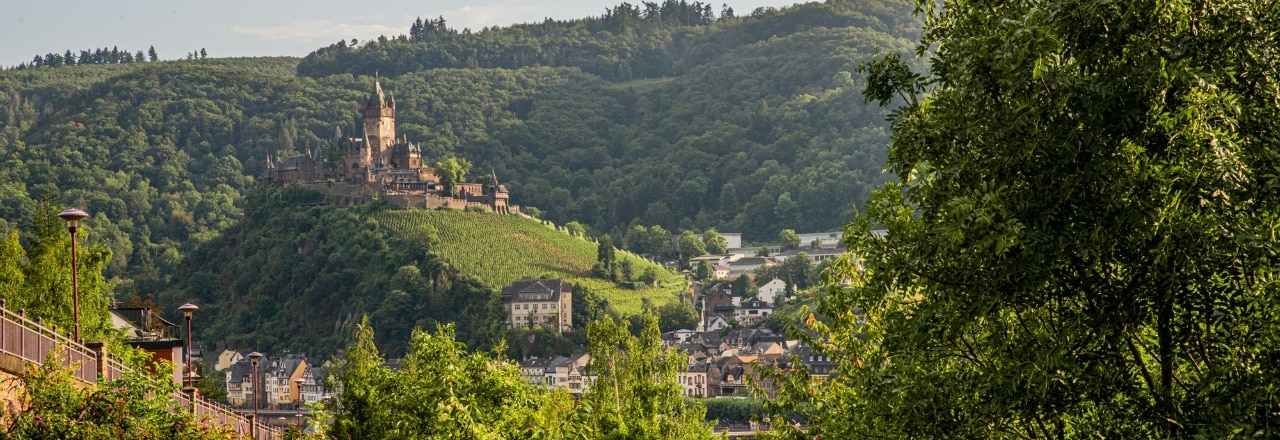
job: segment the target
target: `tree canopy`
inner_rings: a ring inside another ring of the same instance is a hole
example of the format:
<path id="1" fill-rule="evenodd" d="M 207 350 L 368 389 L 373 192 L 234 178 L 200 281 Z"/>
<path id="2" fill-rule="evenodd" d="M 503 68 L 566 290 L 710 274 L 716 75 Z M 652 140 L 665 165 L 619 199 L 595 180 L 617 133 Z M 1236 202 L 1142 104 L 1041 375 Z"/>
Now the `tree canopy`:
<path id="1" fill-rule="evenodd" d="M 61 210 L 55 198 L 45 196 L 33 213 L 29 230 L 12 232 L 0 238 L 0 289 L 6 302 L 5 307 L 11 310 L 24 310 L 29 317 L 42 319 L 45 326 L 56 327 L 69 334 L 75 323 L 73 307 L 70 236 L 65 223 L 56 216 Z M 109 309 L 112 300 L 109 286 L 102 273 L 113 256 L 109 248 L 97 245 L 81 245 L 77 252 L 81 338 L 87 340 L 107 338 L 112 330 Z M 82 222 L 76 235 L 81 242 L 94 243 L 91 234 L 96 232 L 91 220 Z"/>
<path id="2" fill-rule="evenodd" d="M 678 248 L 682 261 L 686 262 L 691 258 L 706 255 L 707 253 L 706 247 L 702 240 L 699 236 L 688 230 L 683 230 L 678 240 Z"/>
<path id="3" fill-rule="evenodd" d="M 714 228 L 710 228 L 702 233 L 702 239 L 706 247 L 706 251 L 710 254 L 722 254 L 726 253 L 728 244 L 727 239 L 721 235 Z"/>
<path id="4" fill-rule="evenodd" d="M 467 174 L 472 166 L 472 163 L 466 159 L 461 159 L 454 157 L 449 158 L 435 163 L 434 170 L 440 180 L 440 184 L 444 186 L 446 195 L 456 195 L 456 184 L 466 182 Z"/>
<path id="5" fill-rule="evenodd" d="M 839 265 L 835 281 L 821 308 L 832 322 L 810 321 L 816 329 L 830 329 L 820 347 L 841 361 L 837 379 L 818 387 L 817 394 L 780 393 L 779 401 L 815 409 L 807 437 L 838 438 L 1217 438 L 1277 435 L 1277 377 L 1277 302 L 1275 226 L 1280 215 L 1274 124 L 1280 110 L 1280 56 L 1267 44 L 1280 36 L 1277 5 L 1269 2 L 961 2 L 918 2 L 927 24 L 917 55 L 929 57 L 931 71 L 918 74 L 892 53 L 869 66 L 868 99 L 901 105 L 892 115 L 893 140 L 887 166 L 898 179 L 879 191 L 844 234 L 856 259 Z M 871 226 L 887 228 L 887 234 L 871 235 Z"/>
<path id="6" fill-rule="evenodd" d="M 389 368 L 374 344 L 375 336 L 367 321 L 358 327 L 356 342 L 347 351 L 346 362 L 335 376 L 343 391 L 337 399 L 339 410 L 330 433 L 335 438 L 366 439 L 432 438 L 558 439 L 586 438 L 704 439 L 713 437 L 702 404 L 685 400 L 676 373 L 686 366 L 683 353 L 662 343 L 656 318 L 649 316 L 641 320 L 643 328 L 638 337 L 629 333 L 626 327 L 608 318 L 589 323 L 590 357 L 587 374 L 596 377 L 577 402 L 565 389 L 550 390 L 524 382 L 519 366 L 495 352 L 468 353 L 447 325 L 430 334 L 415 328 L 408 353 L 397 370 Z"/>
<path id="7" fill-rule="evenodd" d="M 791 250 L 799 248 L 801 239 L 794 229 L 785 229 L 780 231 L 778 237 L 780 241 L 782 250 Z"/>

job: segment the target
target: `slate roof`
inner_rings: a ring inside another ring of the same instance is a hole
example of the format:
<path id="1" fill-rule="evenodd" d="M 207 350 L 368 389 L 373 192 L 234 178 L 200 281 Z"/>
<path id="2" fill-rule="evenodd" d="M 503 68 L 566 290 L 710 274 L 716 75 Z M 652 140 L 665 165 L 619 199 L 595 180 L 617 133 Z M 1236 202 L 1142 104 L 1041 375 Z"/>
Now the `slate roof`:
<path id="1" fill-rule="evenodd" d="M 230 377 L 229 383 L 240 383 L 251 376 L 253 372 L 253 368 L 250 360 L 246 358 L 234 364 L 228 369 Z"/>
<path id="2" fill-rule="evenodd" d="M 544 369 L 555 359 L 551 358 L 530 358 L 520 363 L 520 367 L 523 369 Z"/>
<path id="3" fill-rule="evenodd" d="M 764 265 L 770 262 L 770 259 L 765 257 L 745 257 L 730 263 L 730 266 L 755 266 Z"/>
<path id="4" fill-rule="evenodd" d="M 570 357 L 561 356 L 554 359 L 546 366 L 544 371 L 550 374 L 554 374 L 556 369 L 562 367 L 566 367 L 570 366 L 574 362 Z"/>
<path id="5" fill-rule="evenodd" d="M 502 292 L 502 298 L 504 303 L 527 301 L 536 301 L 540 302 L 549 301 L 559 301 L 561 293 L 568 292 L 572 290 L 572 285 L 560 279 L 535 279 L 531 280 L 520 280 L 514 281 L 511 285 L 503 287 Z M 530 295 L 549 295 L 548 299 L 521 299 Z"/>

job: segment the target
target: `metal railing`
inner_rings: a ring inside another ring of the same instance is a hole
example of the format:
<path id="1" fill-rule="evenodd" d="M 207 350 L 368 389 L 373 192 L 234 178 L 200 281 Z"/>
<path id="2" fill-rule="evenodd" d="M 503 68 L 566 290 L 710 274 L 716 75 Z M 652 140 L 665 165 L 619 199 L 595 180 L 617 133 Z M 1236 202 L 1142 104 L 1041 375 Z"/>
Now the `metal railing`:
<path id="1" fill-rule="evenodd" d="M 131 370 L 116 358 L 106 356 L 101 378 L 98 374 L 98 354 L 90 348 L 59 333 L 55 327 L 45 327 L 40 319 L 27 319 L 24 311 L 14 312 L 6 308 L 6 301 L 0 297 L 0 351 L 35 364 L 43 364 L 56 349 L 65 365 L 73 368 L 75 377 L 85 383 L 94 384 L 116 380 Z M 257 435 L 255 440 L 274 440 L 283 438 L 282 431 L 257 421 L 251 424 L 250 419 L 236 413 L 228 407 L 197 396 L 193 407 L 191 400 L 184 392 L 177 390 L 173 396 L 178 404 L 174 411 L 192 411 L 197 423 L 228 429 L 242 438 L 252 438 L 253 425 L 257 424 Z"/>
<path id="2" fill-rule="evenodd" d="M 195 401 L 194 408 L 186 393 L 179 391 L 174 391 L 174 398 L 185 409 L 192 410 L 195 418 L 200 423 L 218 426 L 228 429 L 239 436 L 244 437 L 251 436 L 252 428 L 248 419 L 224 405 L 199 397 Z M 262 423 L 257 423 L 258 427 L 257 439 L 268 440 L 283 438 L 283 431 Z"/>
<path id="3" fill-rule="evenodd" d="M 74 375 L 83 382 L 92 384 L 97 382 L 97 357 L 95 352 L 59 333 L 56 328 L 43 326 L 38 317 L 34 320 L 26 318 L 24 310 L 15 313 L 5 308 L 5 300 L 0 299 L 0 335 L 0 351 L 37 364 L 43 363 L 54 350 L 60 350 L 61 357 L 67 365 L 74 368 Z"/>

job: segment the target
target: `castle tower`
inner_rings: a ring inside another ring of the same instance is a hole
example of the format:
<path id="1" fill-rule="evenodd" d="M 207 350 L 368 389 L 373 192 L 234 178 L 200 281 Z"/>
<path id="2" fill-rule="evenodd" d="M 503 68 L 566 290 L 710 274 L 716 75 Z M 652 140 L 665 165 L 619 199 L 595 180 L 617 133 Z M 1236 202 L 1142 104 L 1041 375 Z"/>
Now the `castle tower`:
<path id="1" fill-rule="evenodd" d="M 390 147 L 396 143 L 395 128 L 395 105 L 394 100 L 388 102 L 379 81 L 375 78 L 375 89 L 368 98 L 362 111 L 365 141 L 368 149 L 363 158 L 367 165 L 375 165 L 379 163 L 389 163 L 389 157 Z"/>
<path id="2" fill-rule="evenodd" d="M 509 206 L 509 193 L 505 186 L 501 185 L 496 177 L 496 171 L 491 169 L 491 175 L 488 194 L 490 207 L 494 212 L 505 214 L 510 213 Z"/>

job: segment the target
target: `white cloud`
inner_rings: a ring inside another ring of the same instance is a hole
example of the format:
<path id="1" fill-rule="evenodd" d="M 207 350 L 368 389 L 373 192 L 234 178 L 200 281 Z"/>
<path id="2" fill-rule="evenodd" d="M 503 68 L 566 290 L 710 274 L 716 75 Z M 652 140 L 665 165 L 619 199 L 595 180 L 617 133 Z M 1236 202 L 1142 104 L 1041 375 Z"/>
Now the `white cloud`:
<path id="1" fill-rule="evenodd" d="M 290 41 L 314 43 L 332 42 L 341 39 L 347 39 L 356 38 L 362 40 L 374 38 L 380 35 L 393 36 L 407 33 L 409 26 L 391 26 L 380 24 L 361 24 L 341 23 L 325 20 L 293 20 L 283 24 L 266 27 L 253 27 L 238 25 L 231 26 L 230 31 L 234 34 L 245 36 L 264 41 Z"/>
<path id="2" fill-rule="evenodd" d="M 514 23 L 536 21 L 540 21 L 543 17 L 536 14 L 543 8 L 533 5 L 487 5 L 485 6 L 467 6 L 457 9 L 449 10 L 428 16 L 423 16 L 424 19 L 443 16 L 448 26 L 459 30 L 467 28 L 477 31 L 485 27 L 506 25 Z"/>

